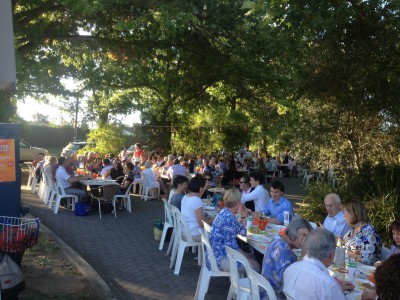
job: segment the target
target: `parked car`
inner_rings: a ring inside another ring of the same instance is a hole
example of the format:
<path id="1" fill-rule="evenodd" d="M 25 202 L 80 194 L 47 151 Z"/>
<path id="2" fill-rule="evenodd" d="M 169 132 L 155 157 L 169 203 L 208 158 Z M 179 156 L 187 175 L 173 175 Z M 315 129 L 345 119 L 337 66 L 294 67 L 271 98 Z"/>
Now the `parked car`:
<path id="1" fill-rule="evenodd" d="M 20 141 L 20 161 L 21 163 L 26 162 L 32 162 L 37 154 L 42 153 L 46 155 L 48 155 L 49 152 L 45 149 L 37 147 L 34 147 L 32 146 L 26 142 L 22 141 Z"/>
<path id="2" fill-rule="evenodd" d="M 64 148 L 63 149 L 61 153 L 61 156 L 65 156 L 69 157 L 78 152 L 78 150 L 84 148 L 87 144 L 87 142 L 85 141 L 74 141 L 76 142 L 71 142 Z"/>

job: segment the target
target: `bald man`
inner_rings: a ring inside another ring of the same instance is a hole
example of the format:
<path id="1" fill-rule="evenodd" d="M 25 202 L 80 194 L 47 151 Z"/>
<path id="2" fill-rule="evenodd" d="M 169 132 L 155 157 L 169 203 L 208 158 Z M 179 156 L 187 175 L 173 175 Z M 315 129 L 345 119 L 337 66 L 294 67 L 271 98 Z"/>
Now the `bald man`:
<path id="1" fill-rule="evenodd" d="M 341 209 L 341 199 L 337 194 L 333 193 L 325 196 L 324 202 L 328 215 L 325 220 L 323 224 L 318 224 L 322 227 L 325 228 L 331 232 L 332 232 L 335 238 L 344 236 L 350 228 L 344 217 L 343 211 Z"/>

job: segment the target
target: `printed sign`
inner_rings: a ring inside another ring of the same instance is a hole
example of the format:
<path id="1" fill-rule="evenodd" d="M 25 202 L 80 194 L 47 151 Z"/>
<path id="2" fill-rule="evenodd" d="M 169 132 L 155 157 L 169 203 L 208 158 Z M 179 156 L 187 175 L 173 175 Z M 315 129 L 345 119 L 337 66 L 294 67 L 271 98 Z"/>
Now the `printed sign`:
<path id="1" fill-rule="evenodd" d="M 16 181 L 16 177 L 15 156 L 15 140 L 13 139 L 0 139 L 0 182 L 7 182 Z"/>

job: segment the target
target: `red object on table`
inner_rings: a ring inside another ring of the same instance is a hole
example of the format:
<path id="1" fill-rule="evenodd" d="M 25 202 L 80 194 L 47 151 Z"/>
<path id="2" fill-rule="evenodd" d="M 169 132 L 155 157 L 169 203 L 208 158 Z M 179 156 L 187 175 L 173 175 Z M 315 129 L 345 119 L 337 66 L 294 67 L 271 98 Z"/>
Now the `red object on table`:
<path id="1" fill-rule="evenodd" d="M 374 276 L 375 273 L 373 273 L 367 276 L 367 277 L 372 283 L 376 284 Z"/>
<path id="2" fill-rule="evenodd" d="M 279 236 L 283 237 L 286 236 L 286 228 L 282 227 L 279 233 L 278 232 Z"/>
<path id="3" fill-rule="evenodd" d="M 265 217 L 261 217 L 259 220 L 258 226 L 260 230 L 264 231 L 269 222 L 269 219 Z"/>
<path id="4" fill-rule="evenodd" d="M 253 220 L 253 226 L 255 226 L 255 227 L 259 225 L 259 221 L 260 219 L 258 215 L 256 213 Z"/>

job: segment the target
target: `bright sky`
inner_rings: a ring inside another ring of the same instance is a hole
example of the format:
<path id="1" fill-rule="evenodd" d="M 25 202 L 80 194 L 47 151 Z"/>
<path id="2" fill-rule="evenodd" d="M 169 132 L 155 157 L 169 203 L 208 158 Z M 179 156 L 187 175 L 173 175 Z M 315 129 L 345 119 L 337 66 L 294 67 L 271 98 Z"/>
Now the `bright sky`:
<path id="1" fill-rule="evenodd" d="M 22 118 L 27 121 L 33 121 L 36 114 L 39 113 L 43 115 L 48 116 L 48 119 L 51 123 L 59 125 L 61 124 L 61 117 L 68 123 L 72 124 L 72 117 L 67 114 L 63 113 L 59 111 L 58 107 L 40 103 L 31 98 L 26 98 L 23 104 L 20 100 L 17 105 L 17 109 L 18 115 Z M 118 119 L 120 119 L 122 123 L 129 126 L 133 123 L 140 123 L 140 113 L 136 112 L 128 116 L 119 116 Z M 90 127 L 94 127 L 96 125 L 91 123 Z"/>

